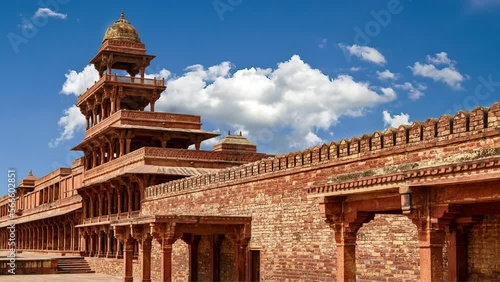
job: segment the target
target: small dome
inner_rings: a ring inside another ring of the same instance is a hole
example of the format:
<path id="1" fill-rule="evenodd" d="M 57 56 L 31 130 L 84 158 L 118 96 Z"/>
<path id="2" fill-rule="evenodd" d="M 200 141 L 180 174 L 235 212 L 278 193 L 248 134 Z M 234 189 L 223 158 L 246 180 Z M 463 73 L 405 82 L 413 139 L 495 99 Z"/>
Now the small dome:
<path id="1" fill-rule="evenodd" d="M 30 170 L 27 177 L 23 179 L 26 180 L 37 180 L 37 179 L 33 174 L 31 170 Z"/>
<path id="2" fill-rule="evenodd" d="M 125 19 L 123 11 L 120 18 L 107 29 L 104 37 L 102 42 L 104 43 L 107 39 L 108 40 L 137 43 L 141 43 L 138 33 L 134 27 Z"/>
<path id="3" fill-rule="evenodd" d="M 256 145 L 250 141 L 246 138 L 242 136 L 241 131 L 239 135 L 231 135 L 229 131 L 228 133 L 229 134 L 213 146 L 214 151 L 230 151 L 249 152 L 256 153 Z"/>

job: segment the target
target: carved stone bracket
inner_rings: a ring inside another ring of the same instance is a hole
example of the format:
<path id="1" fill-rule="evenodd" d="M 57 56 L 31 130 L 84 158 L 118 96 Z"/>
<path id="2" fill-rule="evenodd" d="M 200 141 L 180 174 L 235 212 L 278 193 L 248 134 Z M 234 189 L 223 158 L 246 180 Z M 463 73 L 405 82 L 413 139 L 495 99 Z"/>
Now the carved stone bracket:
<path id="1" fill-rule="evenodd" d="M 171 245 L 178 239 L 182 237 L 182 233 L 176 231 L 176 223 L 172 222 L 168 223 L 150 223 L 150 233 L 154 239 L 156 239 L 162 246 Z"/>

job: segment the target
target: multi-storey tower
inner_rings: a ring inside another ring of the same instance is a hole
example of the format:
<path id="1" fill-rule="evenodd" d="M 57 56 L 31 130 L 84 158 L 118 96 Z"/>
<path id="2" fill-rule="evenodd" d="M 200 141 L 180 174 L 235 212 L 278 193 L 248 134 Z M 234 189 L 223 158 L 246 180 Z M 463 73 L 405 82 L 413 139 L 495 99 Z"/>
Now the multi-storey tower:
<path id="1" fill-rule="evenodd" d="M 201 129 L 200 116 L 194 115 L 155 112 L 155 103 L 166 88 L 164 80 L 146 77 L 145 70 L 155 56 L 147 54 L 145 46 L 141 41 L 135 28 L 127 21 L 122 13 L 121 17 L 107 29 L 97 55 L 90 61 L 99 73 L 99 79 L 78 98 L 77 105 L 86 119 L 85 139 L 73 149 L 83 151 L 83 186 L 77 189 L 83 200 L 83 221 L 80 225 L 86 238 L 83 250 L 100 255 L 114 255 L 119 248 L 112 247 L 114 238 L 109 235 L 109 221 L 125 217 L 133 217 L 139 213 L 145 187 L 193 175 L 204 173 L 261 159 L 266 154 L 257 154 L 255 145 L 247 140 L 246 145 L 238 148 L 220 146 L 214 151 L 200 151 L 201 141 L 218 136 L 219 134 Z M 104 238 L 108 238 L 108 245 L 103 243 Z M 188 149 L 192 145 L 194 150 Z"/>

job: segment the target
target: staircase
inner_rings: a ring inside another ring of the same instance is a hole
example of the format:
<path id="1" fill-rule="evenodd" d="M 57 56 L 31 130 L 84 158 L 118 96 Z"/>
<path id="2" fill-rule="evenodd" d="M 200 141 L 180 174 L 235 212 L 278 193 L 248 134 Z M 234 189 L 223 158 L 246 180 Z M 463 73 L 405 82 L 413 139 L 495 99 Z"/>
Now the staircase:
<path id="1" fill-rule="evenodd" d="M 83 257 L 69 257 L 65 258 L 59 258 L 58 261 L 58 273 L 63 274 L 89 273 L 96 273 L 90 267 L 87 262 Z"/>

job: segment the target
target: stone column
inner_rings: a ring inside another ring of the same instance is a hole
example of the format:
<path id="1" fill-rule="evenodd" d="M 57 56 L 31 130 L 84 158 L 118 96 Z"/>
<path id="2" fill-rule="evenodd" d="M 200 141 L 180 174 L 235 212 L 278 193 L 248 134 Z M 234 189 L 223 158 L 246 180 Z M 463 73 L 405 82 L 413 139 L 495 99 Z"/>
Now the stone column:
<path id="1" fill-rule="evenodd" d="M 91 257 L 95 255 L 94 250 L 94 233 L 95 232 L 91 231 L 89 233 L 89 256 L 91 256 Z"/>
<path id="2" fill-rule="evenodd" d="M 337 236 L 335 233 L 337 248 L 336 247 L 337 257 L 337 277 L 338 281 L 356 281 L 356 257 L 355 253 L 356 241 L 356 232 L 345 232 L 341 231 L 342 234 L 338 234 L 341 236 Z"/>
<path id="3" fill-rule="evenodd" d="M 99 154 L 100 152 L 99 159 L 99 164 L 101 165 L 105 163 L 105 155 L 104 144 L 101 144 L 99 147 Z"/>
<path id="4" fill-rule="evenodd" d="M 363 224 L 373 219 L 374 215 L 367 212 L 360 212 L 348 207 L 344 197 L 325 197 L 320 205 L 321 213 L 325 220 L 334 231 L 335 235 L 337 260 L 337 281 L 356 281 L 356 236 L 359 229 Z"/>
<path id="5" fill-rule="evenodd" d="M 172 261 L 172 248 L 173 243 L 169 242 L 168 240 L 164 240 L 162 244 L 161 245 L 161 277 L 160 281 L 163 282 L 168 282 L 172 281 L 172 267 L 171 269 Z"/>
<path id="6" fill-rule="evenodd" d="M 148 236 L 144 236 L 144 237 L 141 242 L 140 246 L 141 258 L 141 276 L 142 282 L 151 282 L 151 256 L 152 238 L 148 233 Z"/>
<path id="7" fill-rule="evenodd" d="M 107 211 L 109 217 L 112 213 L 112 194 L 109 190 L 105 193 L 107 193 Z"/>
<path id="8" fill-rule="evenodd" d="M 97 257 L 104 257 L 105 253 L 104 255 L 102 248 L 103 244 L 103 239 L 102 232 L 99 230 L 97 234 L 98 234 L 98 240 L 97 244 L 98 242 L 97 251 Z"/>
<path id="9" fill-rule="evenodd" d="M 98 199 L 98 216 L 101 217 L 102 217 L 103 213 L 103 209 L 102 204 L 103 206 L 102 192 L 99 191 L 97 199 Z"/>
<path id="10" fill-rule="evenodd" d="M 87 205 L 88 201 L 87 196 L 83 196 L 82 199 L 82 206 L 83 218 L 87 218 L 89 217 L 88 214 Z"/>
<path id="11" fill-rule="evenodd" d="M 468 265 L 467 260 L 468 255 L 467 252 L 467 244 L 464 232 L 461 230 L 453 228 L 446 234 L 447 240 L 448 264 L 448 281 L 466 281 L 468 277 L 467 276 L 467 269 Z"/>
<path id="12" fill-rule="evenodd" d="M 119 157 L 123 156 L 125 153 L 125 142 L 124 138 L 119 138 Z"/>
<path id="13" fill-rule="evenodd" d="M 118 217 L 121 212 L 122 206 L 122 194 L 120 192 L 121 188 L 120 186 L 117 190 L 117 202 L 118 200 L 117 206 L 118 210 L 117 211 Z"/>
<path id="14" fill-rule="evenodd" d="M 47 250 L 54 250 L 55 243 L 54 232 L 54 227 L 51 223 L 50 228 L 48 228 L 48 238 L 50 238 L 50 247 L 49 244 L 49 240 L 47 243 Z M 50 231 L 50 236 L 49 234 Z"/>
<path id="15" fill-rule="evenodd" d="M 130 153 L 131 145 L 130 147 L 131 143 L 131 138 L 126 138 L 125 143 L 125 154 L 126 154 Z"/>
<path id="16" fill-rule="evenodd" d="M 102 100 L 101 109 L 101 120 L 105 119 L 106 117 L 106 113 L 105 108 L 106 110 L 105 104 L 106 106 L 105 99 Z"/>
<path id="17" fill-rule="evenodd" d="M 443 281 L 443 256 L 444 232 L 440 230 L 426 229 L 421 229 L 418 231 L 418 235 L 420 254 L 420 277 L 421 281 Z"/>
<path id="18" fill-rule="evenodd" d="M 43 241 L 43 234 L 41 234 L 40 230 L 40 226 L 35 227 L 38 229 L 36 231 L 37 235 L 36 240 L 36 244 L 35 249 L 37 249 L 37 251 L 40 247 L 40 241 Z"/>
<path id="19" fill-rule="evenodd" d="M 92 168 L 95 168 L 97 165 L 97 160 L 96 149 L 95 147 L 91 150 L 92 158 Z"/>
<path id="20" fill-rule="evenodd" d="M 112 141 L 108 143 L 108 161 L 110 161 L 114 159 L 114 153 L 113 155 L 114 148 L 114 144 Z"/>
<path id="21" fill-rule="evenodd" d="M 236 281 L 245 281 L 246 271 L 246 252 L 248 244 L 248 241 L 244 240 L 239 240 L 234 243 L 235 250 L 235 265 Z"/>
<path id="22" fill-rule="evenodd" d="M 150 103 L 150 112 L 154 112 L 155 110 L 155 101 L 153 98 Z"/>
<path id="23" fill-rule="evenodd" d="M 127 187 L 128 195 L 128 216 L 131 217 L 132 207 L 132 200 L 133 188 L 131 187 Z"/>
<path id="24" fill-rule="evenodd" d="M 60 226 L 58 223 L 54 229 L 57 229 L 57 245 L 52 249 L 59 250 L 60 250 L 61 237 L 61 233 Z"/>
<path id="25" fill-rule="evenodd" d="M 121 250 L 120 249 L 121 244 L 119 240 L 116 240 L 116 258 L 119 259 L 123 258 L 123 254 Z"/>
<path id="26" fill-rule="evenodd" d="M 67 235 L 67 224 L 64 224 L 63 229 L 64 236 L 63 237 L 63 251 L 66 251 L 67 247 L 67 243 L 66 239 Z"/>
<path id="27" fill-rule="evenodd" d="M 110 229 L 109 228 L 107 235 L 107 251 L 106 256 L 107 258 L 111 258 L 113 256 L 112 247 L 112 240 L 113 236 L 112 232 L 114 232 Z"/>
<path id="28" fill-rule="evenodd" d="M 133 257 L 134 239 L 129 237 L 128 239 L 124 240 L 124 249 L 125 247 L 124 254 L 124 264 L 123 281 L 126 282 L 133 282 Z"/>

